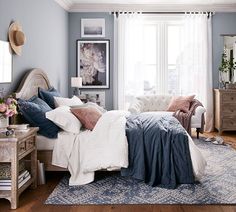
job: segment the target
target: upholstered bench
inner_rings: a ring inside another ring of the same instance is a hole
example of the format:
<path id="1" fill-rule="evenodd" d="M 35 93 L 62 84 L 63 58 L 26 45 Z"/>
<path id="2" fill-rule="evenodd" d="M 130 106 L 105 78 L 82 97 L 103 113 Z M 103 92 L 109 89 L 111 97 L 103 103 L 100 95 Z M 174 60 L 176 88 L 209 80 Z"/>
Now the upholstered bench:
<path id="1" fill-rule="evenodd" d="M 166 95 L 151 95 L 147 96 L 142 96 L 136 97 L 135 101 L 131 104 L 128 110 L 133 114 L 135 114 L 147 112 L 151 112 L 160 113 L 164 115 L 173 115 L 174 112 L 171 112 L 167 111 L 167 109 L 172 98 L 172 96 Z M 202 126 L 202 121 L 203 115 L 206 111 L 204 107 L 200 106 L 199 106 L 195 109 L 195 113 L 192 115 L 191 120 L 191 128 L 196 128 L 197 136 L 198 139 L 199 137 L 199 133 Z"/>

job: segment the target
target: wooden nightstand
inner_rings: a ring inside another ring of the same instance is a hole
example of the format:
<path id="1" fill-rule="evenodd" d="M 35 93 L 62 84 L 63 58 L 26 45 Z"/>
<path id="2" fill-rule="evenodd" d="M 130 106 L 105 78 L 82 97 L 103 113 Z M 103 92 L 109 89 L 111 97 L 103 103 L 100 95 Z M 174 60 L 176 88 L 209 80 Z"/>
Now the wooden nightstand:
<path id="1" fill-rule="evenodd" d="M 0 190 L 0 198 L 8 199 L 11 203 L 11 209 L 15 209 L 18 207 L 18 203 L 19 195 L 28 187 L 32 184 L 32 188 L 37 188 L 37 153 L 35 140 L 37 132 L 39 128 L 35 127 L 36 128 L 30 128 L 28 132 L 16 132 L 14 136 L 8 136 L 0 135 L 0 163 L 11 163 L 11 190 L 7 191 Z M 29 155 L 30 155 L 31 164 L 30 173 L 31 177 L 22 187 L 18 188 L 19 163 L 19 161 Z"/>

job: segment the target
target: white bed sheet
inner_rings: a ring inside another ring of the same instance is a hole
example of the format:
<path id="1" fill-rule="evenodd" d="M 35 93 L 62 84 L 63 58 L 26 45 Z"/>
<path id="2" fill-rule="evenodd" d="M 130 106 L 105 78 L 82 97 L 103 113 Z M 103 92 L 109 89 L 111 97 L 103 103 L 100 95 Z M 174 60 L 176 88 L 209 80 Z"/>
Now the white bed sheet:
<path id="1" fill-rule="evenodd" d="M 47 137 L 41 135 L 37 135 L 36 140 L 37 151 L 38 150 L 53 150 L 55 143 L 58 140 L 56 139 L 47 138 Z"/>

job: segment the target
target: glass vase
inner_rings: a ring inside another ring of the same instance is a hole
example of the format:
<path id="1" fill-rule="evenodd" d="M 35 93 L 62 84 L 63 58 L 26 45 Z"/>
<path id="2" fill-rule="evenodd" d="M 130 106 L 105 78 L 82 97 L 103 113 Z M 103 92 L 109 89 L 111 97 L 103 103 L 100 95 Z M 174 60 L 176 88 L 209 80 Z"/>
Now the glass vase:
<path id="1" fill-rule="evenodd" d="M 229 81 L 229 72 L 219 72 L 219 74 L 220 88 L 221 88 L 225 89 L 226 87 L 226 85 Z"/>
<path id="2" fill-rule="evenodd" d="M 9 117 L 6 117 L 0 116 L 0 128 L 7 128 L 9 125 Z"/>

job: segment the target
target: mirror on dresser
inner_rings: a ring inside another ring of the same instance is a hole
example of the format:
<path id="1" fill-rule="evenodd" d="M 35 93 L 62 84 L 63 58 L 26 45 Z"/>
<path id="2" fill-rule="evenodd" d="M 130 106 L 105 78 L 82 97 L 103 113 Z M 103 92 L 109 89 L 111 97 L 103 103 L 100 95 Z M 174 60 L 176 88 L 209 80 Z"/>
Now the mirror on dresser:
<path id="1" fill-rule="evenodd" d="M 9 42 L 3 41 L 0 40 L 0 83 L 8 83 L 12 82 L 12 57 L 11 50 Z"/>
<path id="2" fill-rule="evenodd" d="M 224 44 L 223 50 L 223 54 L 225 54 L 225 69 L 228 69 L 227 73 L 226 71 L 224 71 L 223 75 L 224 73 L 225 82 L 235 83 L 236 81 L 236 70 L 235 66 L 236 58 L 236 35 L 232 34 L 227 34 L 229 35 L 221 35 L 223 36 Z"/>

